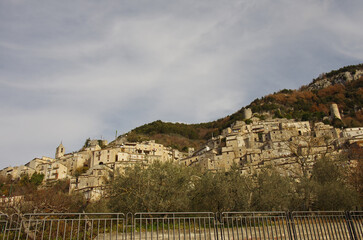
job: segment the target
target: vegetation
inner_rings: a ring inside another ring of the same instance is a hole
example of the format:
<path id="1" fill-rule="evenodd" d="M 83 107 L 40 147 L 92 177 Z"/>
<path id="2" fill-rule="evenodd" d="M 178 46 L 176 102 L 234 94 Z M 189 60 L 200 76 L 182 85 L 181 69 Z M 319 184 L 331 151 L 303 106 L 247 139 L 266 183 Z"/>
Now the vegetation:
<path id="1" fill-rule="evenodd" d="M 327 77 L 330 78 L 336 75 L 341 73 L 348 72 L 355 73 L 356 70 L 363 70 L 363 64 L 360 64 L 356 65 L 351 65 L 343 67 L 337 70 L 334 70 L 324 75 Z"/>
<path id="2" fill-rule="evenodd" d="M 3 197 L 10 197 L 18 196 L 13 200 L 13 204 L 9 205 L 0 205 L 0 212 L 10 214 L 34 213 L 39 212 L 43 213 L 58 212 L 78 212 L 85 209 L 87 203 L 82 194 L 69 194 L 69 181 L 58 181 L 51 183 L 46 184 L 48 185 L 41 184 L 45 175 L 42 174 L 34 173 L 31 177 L 24 175 L 19 179 L 14 181 L 10 178 L 0 177 L 0 190 Z"/>
<path id="3" fill-rule="evenodd" d="M 109 206 L 112 211 L 117 212 L 129 212 L 133 211 L 148 212 L 187 211 L 189 204 L 188 193 L 191 187 L 192 169 L 182 167 L 169 163 L 165 163 L 155 162 L 146 168 L 142 165 L 137 165 L 132 168 L 126 169 L 124 173 L 116 177 L 112 182 L 110 188 L 110 197 Z"/>
<path id="4" fill-rule="evenodd" d="M 146 168 L 140 165 L 128 169 L 123 173 L 115 177 L 114 181 L 110 182 L 109 199 L 103 199 L 100 204 L 108 207 L 108 211 L 119 212 L 153 212 L 184 211 L 196 211 L 200 212 L 207 211 L 217 212 L 240 211 L 306 210 L 347 210 L 359 205 L 359 196 L 353 185 L 348 182 L 349 176 L 344 161 L 333 162 L 327 159 L 321 159 L 315 163 L 309 176 L 292 177 L 283 175 L 273 168 L 266 168 L 256 175 L 250 176 L 241 175 L 237 167 L 232 168 L 230 172 L 204 173 L 196 172 L 189 168 L 171 163 L 164 163 L 156 162 Z M 307 205 L 304 192 L 309 191 L 309 200 Z"/>
<path id="5" fill-rule="evenodd" d="M 324 158 L 316 161 L 309 173 L 291 176 L 282 175 L 277 169 L 267 167 L 254 175 L 241 175 L 239 169 L 235 166 L 228 172 L 211 172 L 201 173 L 198 169 L 190 168 L 170 162 L 163 163 L 155 162 L 148 166 L 136 165 L 127 169 L 122 173 L 116 174 L 108 184 L 107 189 L 108 194 L 97 202 L 91 203 L 85 200 L 82 194 L 69 194 L 69 181 L 60 181 L 39 185 L 39 179 L 43 176 L 35 174 L 31 177 L 24 176 L 19 180 L 15 181 L 2 177 L 0 181 L 1 193 L 5 196 L 22 196 L 17 203 L 10 207 L 2 205 L 0 211 L 8 213 L 44 212 L 48 213 L 55 212 L 152 212 L 196 211 L 201 212 L 256 211 L 301 210 L 344 210 L 351 209 L 362 204 L 362 161 L 358 161 L 354 168 L 348 167 L 346 158 L 342 157 L 339 161 L 332 161 Z M 353 148 L 350 154 L 357 154 Z"/>
<path id="6" fill-rule="evenodd" d="M 294 118 L 292 119 L 307 121 L 323 121 L 325 117 L 329 116 L 330 105 L 335 102 L 343 113 L 343 122 L 335 120 L 332 124 L 341 126 L 344 122 L 346 127 L 354 127 L 363 125 L 363 97 L 363 77 L 358 80 L 354 81 L 344 84 L 346 85 L 338 84 L 334 85 L 318 90 L 313 91 L 303 90 L 292 90 L 288 92 L 283 90 L 277 93 L 269 95 L 261 99 L 257 99 L 249 105 L 255 113 L 262 113 L 267 111 L 272 112 L 275 117 Z"/>
<path id="7" fill-rule="evenodd" d="M 248 210 L 249 206 L 249 200 L 251 193 L 252 182 L 250 178 L 241 175 L 236 167 L 233 167 L 228 173 L 222 172 L 213 173 L 209 172 L 198 175 L 193 183 L 193 187 L 190 191 L 191 205 L 190 209 L 197 211 L 205 211 L 222 212 Z"/>
<path id="8" fill-rule="evenodd" d="M 254 186 L 251 205 L 252 209 L 260 211 L 268 210 L 275 211 L 284 210 L 288 210 L 292 204 L 292 195 L 294 191 L 293 185 L 294 181 L 290 178 L 285 176 L 280 175 L 275 169 L 271 168 L 267 168 L 262 170 L 260 174 L 255 177 L 256 185 Z"/>
<path id="9" fill-rule="evenodd" d="M 315 164 L 312 173 L 311 179 L 314 187 L 315 199 L 313 206 L 314 209 L 325 210 L 334 210 L 338 205 L 342 209 L 352 209 L 353 207 L 358 205 L 358 199 L 357 192 L 355 192 L 353 188 L 345 183 L 346 176 L 343 172 L 345 167 L 334 163 L 326 159 L 319 159 Z M 342 161 L 341 164 L 345 164 Z"/>
<path id="10" fill-rule="evenodd" d="M 82 167 L 78 167 L 75 171 L 73 175 L 76 177 L 78 177 L 83 174 L 86 173 L 89 168 L 90 167 L 84 166 L 80 166 Z"/>

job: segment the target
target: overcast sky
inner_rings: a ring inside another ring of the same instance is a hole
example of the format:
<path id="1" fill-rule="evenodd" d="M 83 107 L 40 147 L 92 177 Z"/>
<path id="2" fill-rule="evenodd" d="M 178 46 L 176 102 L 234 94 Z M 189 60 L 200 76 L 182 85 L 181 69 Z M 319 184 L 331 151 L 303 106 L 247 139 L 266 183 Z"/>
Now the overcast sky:
<path id="1" fill-rule="evenodd" d="M 62 140 L 67 152 L 78 151 L 88 137 L 113 140 L 116 130 L 121 134 L 143 124 L 157 120 L 190 123 L 211 121 L 233 113 L 256 98 L 286 88 L 296 89 L 309 82 L 320 74 L 345 66 L 363 62 L 363 1 L 359 0 L 194 0 L 131 0 L 125 1 L 93 0 L 0 0 L 0 168 L 24 164 L 36 157 L 46 156 L 54 157 L 55 149 Z"/>

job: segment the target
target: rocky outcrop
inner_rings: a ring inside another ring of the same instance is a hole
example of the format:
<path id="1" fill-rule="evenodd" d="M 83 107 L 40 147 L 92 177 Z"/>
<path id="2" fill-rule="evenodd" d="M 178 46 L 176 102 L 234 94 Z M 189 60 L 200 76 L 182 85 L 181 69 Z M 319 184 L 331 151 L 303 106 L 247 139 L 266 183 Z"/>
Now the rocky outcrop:
<path id="1" fill-rule="evenodd" d="M 357 70 L 353 72 L 346 71 L 331 77 L 327 77 L 326 74 L 323 74 L 318 78 L 310 84 L 308 85 L 307 90 L 317 90 L 328 87 L 332 85 L 339 84 L 344 84 L 358 79 L 363 76 L 363 70 Z"/>

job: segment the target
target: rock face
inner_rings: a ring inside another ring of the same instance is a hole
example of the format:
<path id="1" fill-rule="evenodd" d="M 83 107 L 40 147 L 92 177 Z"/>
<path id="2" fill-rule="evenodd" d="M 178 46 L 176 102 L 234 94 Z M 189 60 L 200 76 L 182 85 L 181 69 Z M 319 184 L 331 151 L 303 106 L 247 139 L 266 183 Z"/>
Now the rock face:
<path id="1" fill-rule="evenodd" d="M 339 84 L 344 84 L 351 81 L 356 80 L 363 76 L 363 71 L 361 70 L 356 70 L 355 72 L 351 72 L 347 71 L 347 72 L 340 73 L 330 78 L 325 76 L 327 74 L 323 74 L 307 87 L 307 90 L 317 90 L 328 87 L 332 85 Z"/>

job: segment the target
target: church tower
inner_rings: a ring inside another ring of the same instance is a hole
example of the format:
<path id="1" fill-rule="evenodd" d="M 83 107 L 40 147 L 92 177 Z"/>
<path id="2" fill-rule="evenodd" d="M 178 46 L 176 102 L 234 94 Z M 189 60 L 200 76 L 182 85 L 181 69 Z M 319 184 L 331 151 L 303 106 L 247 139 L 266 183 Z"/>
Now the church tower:
<path id="1" fill-rule="evenodd" d="M 61 142 L 60 145 L 56 148 L 56 152 L 55 157 L 56 159 L 60 158 L 64 156 L 65 149 L 63 145 L 62 144 Z"/>

